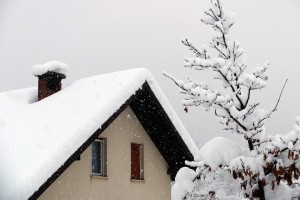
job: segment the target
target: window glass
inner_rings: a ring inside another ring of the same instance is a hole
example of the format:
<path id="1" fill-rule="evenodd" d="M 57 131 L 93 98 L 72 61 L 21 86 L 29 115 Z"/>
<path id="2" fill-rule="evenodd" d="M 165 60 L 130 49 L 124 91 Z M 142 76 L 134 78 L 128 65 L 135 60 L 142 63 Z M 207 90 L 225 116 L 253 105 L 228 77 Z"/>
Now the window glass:
<path id="1" fill-rule="evenodd" d="M 106 139 L 101 138 L 96 140 L 92 143 L 92 174 L 96 175 L 105 176 L 106 176 L 106 166 L 107 162 L 106 157 Z"/>

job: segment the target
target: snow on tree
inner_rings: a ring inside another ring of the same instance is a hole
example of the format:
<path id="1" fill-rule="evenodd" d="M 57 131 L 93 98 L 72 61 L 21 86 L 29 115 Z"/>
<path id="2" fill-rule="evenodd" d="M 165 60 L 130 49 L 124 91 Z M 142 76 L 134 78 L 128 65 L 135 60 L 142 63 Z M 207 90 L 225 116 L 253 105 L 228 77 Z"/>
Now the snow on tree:
<path id="1" fill-rule="evenodd" d="M 216 173 L 220 170 L 227 171 L 235 179 L 239 181 L 243 196 L 250 199 L 276 199 L 272 194 L 281 194 L 281 199 L 288 199 L 299 196 L 299 190 L 289 188 L 300 176 L 300 162 L 299 158 L 300 150 L 300 117 L 296 118 L 295 130 L 285 134 L 267 134 L 264 123 L 276 111 L 287 80 L 285 81 L 278 98 L 269 111 L 258 109 L 259 102 L 251 103 L 250 98 L 254 90 L 260 90 L 266 87 L 268 79 L 267 70 L 269 66 L 268 61 L 253 69 L 252 73 L 246 73 L 247 64 L 244 58 L 245 54 L 238 41 L 230 40 L 229 33 L 234 23 L 235 14 L 225 13 L 221 0 L 211 0 L 212 7 L 205 12 L 202 22 L 214 29 L 216 34 L 210 43 L 210 48 L 216 52 L 216 56 L 212 56 L 205 46 L 199 48 L 191 41 L 187 39 L 181 42 L 194 53 L 195 57 L 185 59 L 185 66 L 199 71 L 204 70 L 213 70 L 214 78 L 222 81 L 226 94 L 211 88 L 205 83 L 189 78 L 187 83 L 165 72 L 164 75 L 173 80 L 185 96 L 182 103 L 187 112 L 189 107 L 202 105 L 207 111 L 213 109 L 215 114 L 227 130 L 240 135 L 248 142 L 248 152 L 224 138 L 215 139 L 204 146 L 193 162 L 186 162 L 192 169 L 184 168 L 178 172 L 172 192 L 172 199 L 179 199 L 188 198 L 188 194 L 195 192 L 196 185 L 195 180 L 199 179 L 203 180 L 212 173 Z M 216 198 L 216 191 L 208 191 L 206 196 L 210 198 Z M 218 149 L 222 146 L 222 150 Z"/>

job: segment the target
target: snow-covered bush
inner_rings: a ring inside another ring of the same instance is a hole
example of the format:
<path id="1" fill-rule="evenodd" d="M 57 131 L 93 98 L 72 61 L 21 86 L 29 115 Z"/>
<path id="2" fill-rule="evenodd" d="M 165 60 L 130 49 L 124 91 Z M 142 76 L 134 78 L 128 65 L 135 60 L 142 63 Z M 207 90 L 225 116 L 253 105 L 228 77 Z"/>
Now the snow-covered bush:
<path id="1" fill-rule="evenodd" d="M 193 162 L 186 162 L 191 169 L 183 168 L 184 172 L 179 170 L 172 192 L 172 199 L 195 198 L 190 195 L 199 190 L 197 181 L 204 184 L 208 177 L 215 177 L 226 172 L 239 182 L 242 192 L 242 198 L 256 199 L 255 198 L 274 200 L 274 194 L 281 195 L 276 199 L 291 199 L 299 196 L 299 189 L 290 187 L 300 174 L 300 162 L 299 158 L 300 150 L 300 117 L 296 118 L 294 130 L 286 134 L 271 135 L 267 133 L 264 124 L 277 109 L 282 93 L 287 81 L 285 81 L 275 105 L 268 111 L 258 109 L 260 102 L 251 102 L 250 98 L 254 90 L 260 90 L 266 87 L 268 79 L 267 70 L 269 66 L 267 62 L 253 69 L 251 74 L 245 72 L 247 64 L 244 58 L 244 52 L 238 41 L 230 40 L 229 35 L 230 30 L 234 23 L 235 14 L 226 13 L 220 0 L 211 0 L 212 6 L 205 13 L 202 22 L 213 28 L 217 34 L 210 43 L 210 48 L 216 52 L 216 56 L 212 56 L 204 45 L 200 48 L 186 38 L 182 43 L 195 53 L 195 57 L 185 59 L 185 67 L 197 70 L 213 70 L 215 79 L 222 80 L 225 93 L 210 88 L 206 83 L 190 79 L 186 82 L 180 80 L 165 72 L 165 76 L 173 80 L 185 95 L 183 102 L 184 109 L 188 112 L 188 107 L 202 105 L 207 111 L 213 109 L 215 114 L 227 130 L 240 135 L 248 142 L 248 151 L 233 142 L 223 138 L 216 138 L 209 142 L 201 149 L 198 157 Z M 233 199 L 232 194 L 219 193 L 212 188 L 216 184 L 218 179 L 214 178 L 206 194 L 199 194 L 208 199 Z M 196 167 L 195 173 L 190 171 Z M 233 198 L 238 198 L 238 194 Z"/>

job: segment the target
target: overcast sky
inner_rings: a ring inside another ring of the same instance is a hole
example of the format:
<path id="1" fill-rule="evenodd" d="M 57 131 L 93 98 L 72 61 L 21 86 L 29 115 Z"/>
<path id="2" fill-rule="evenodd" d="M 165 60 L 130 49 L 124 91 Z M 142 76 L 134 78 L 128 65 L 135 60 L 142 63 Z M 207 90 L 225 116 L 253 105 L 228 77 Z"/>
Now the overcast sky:
<path id="1" fill-rule="evenodd" d="M 32 76 L 30 70 L 33 64 L 42 64 L 48 61 L 57 60 L 68 64 L 70 68 L 69 76 L 62 84 L 67 85 L 80 78 L 110 72 L 140 67 L 147 68 L 151 71 L 186 127 L 195 141 L 202 145 L 213 137 L 221 135 L 229 137 L 242 142 L 241 136 L 234 136 L 230 133 L 223 131 L 212 111 L 206 112 L 201 108 L 192 108 L 186 115 L 181 105 L 182 97 L 174 84 L 162 75 L 162 71 L 166 71 L 184 80 L 188 77 L 192 77 L 201 81 L 205 80 L 214 87 L 221 87 L 219 83 L 212 80 L 211 73 L 191 71 L 183 67 L 183 58 L 194 55 L 180 43 L 186 36 L 199 46 L 208 44 L 214 33 L 211 29 L 200 22 L 204 10 L 208 8 L 209 0 L 88 0 L 12 0 L 0 0 L 0 92 L 28 87 L 37 86 L 37 78 Z M 239 41 L 248 58 L 248 70 L 267 61 L 271 63 L 268 87 L 261 92 L 255 92 L 254 100 L 262 102 L 261 108 L 269 109 L 275 104 L 285 78 L 289 78 L 288 83 L 278 109 L 266 125 L 267 130 L 273 133 L 284 133 L 290 131 L 294 123 L 295 116 L 300 114 L 300 0 L 225 0 L 224 6 L 228 13 L 232 11 L 237 13 L 237 22 L 232 30 L 231 38 Z"/>

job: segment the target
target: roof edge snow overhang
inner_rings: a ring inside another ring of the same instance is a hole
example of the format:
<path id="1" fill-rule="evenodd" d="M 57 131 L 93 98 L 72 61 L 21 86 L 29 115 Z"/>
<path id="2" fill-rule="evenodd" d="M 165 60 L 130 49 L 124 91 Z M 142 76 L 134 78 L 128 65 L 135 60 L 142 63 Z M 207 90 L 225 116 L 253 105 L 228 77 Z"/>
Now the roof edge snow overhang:
<path id="1" fill-rule="evenodd" d="M 105 131 L 108 126 L 124 111 L 127 106 L 130 106 L 135 114 L 161 154 L 169 165 L 168 173 L 170 174 L 171 180 L 174 180 L 177 172 L 181 167 L 185 166 L 185 160 L 193 160 L 193 156 L 165 111 L 146 81 L 139 90 L 128 99 L 126 101 L 119 109 L 102 124 L 100 128 L 93 133 L 65 162 L 59 169 L 40 186 L 38 190 L 33 193 L 29 199 L 32 200 L 37 199 L 60 175 L 75 161 L 80 157 L 81 153 L 87 149 L 91 144 L 101 133 Z"/>

